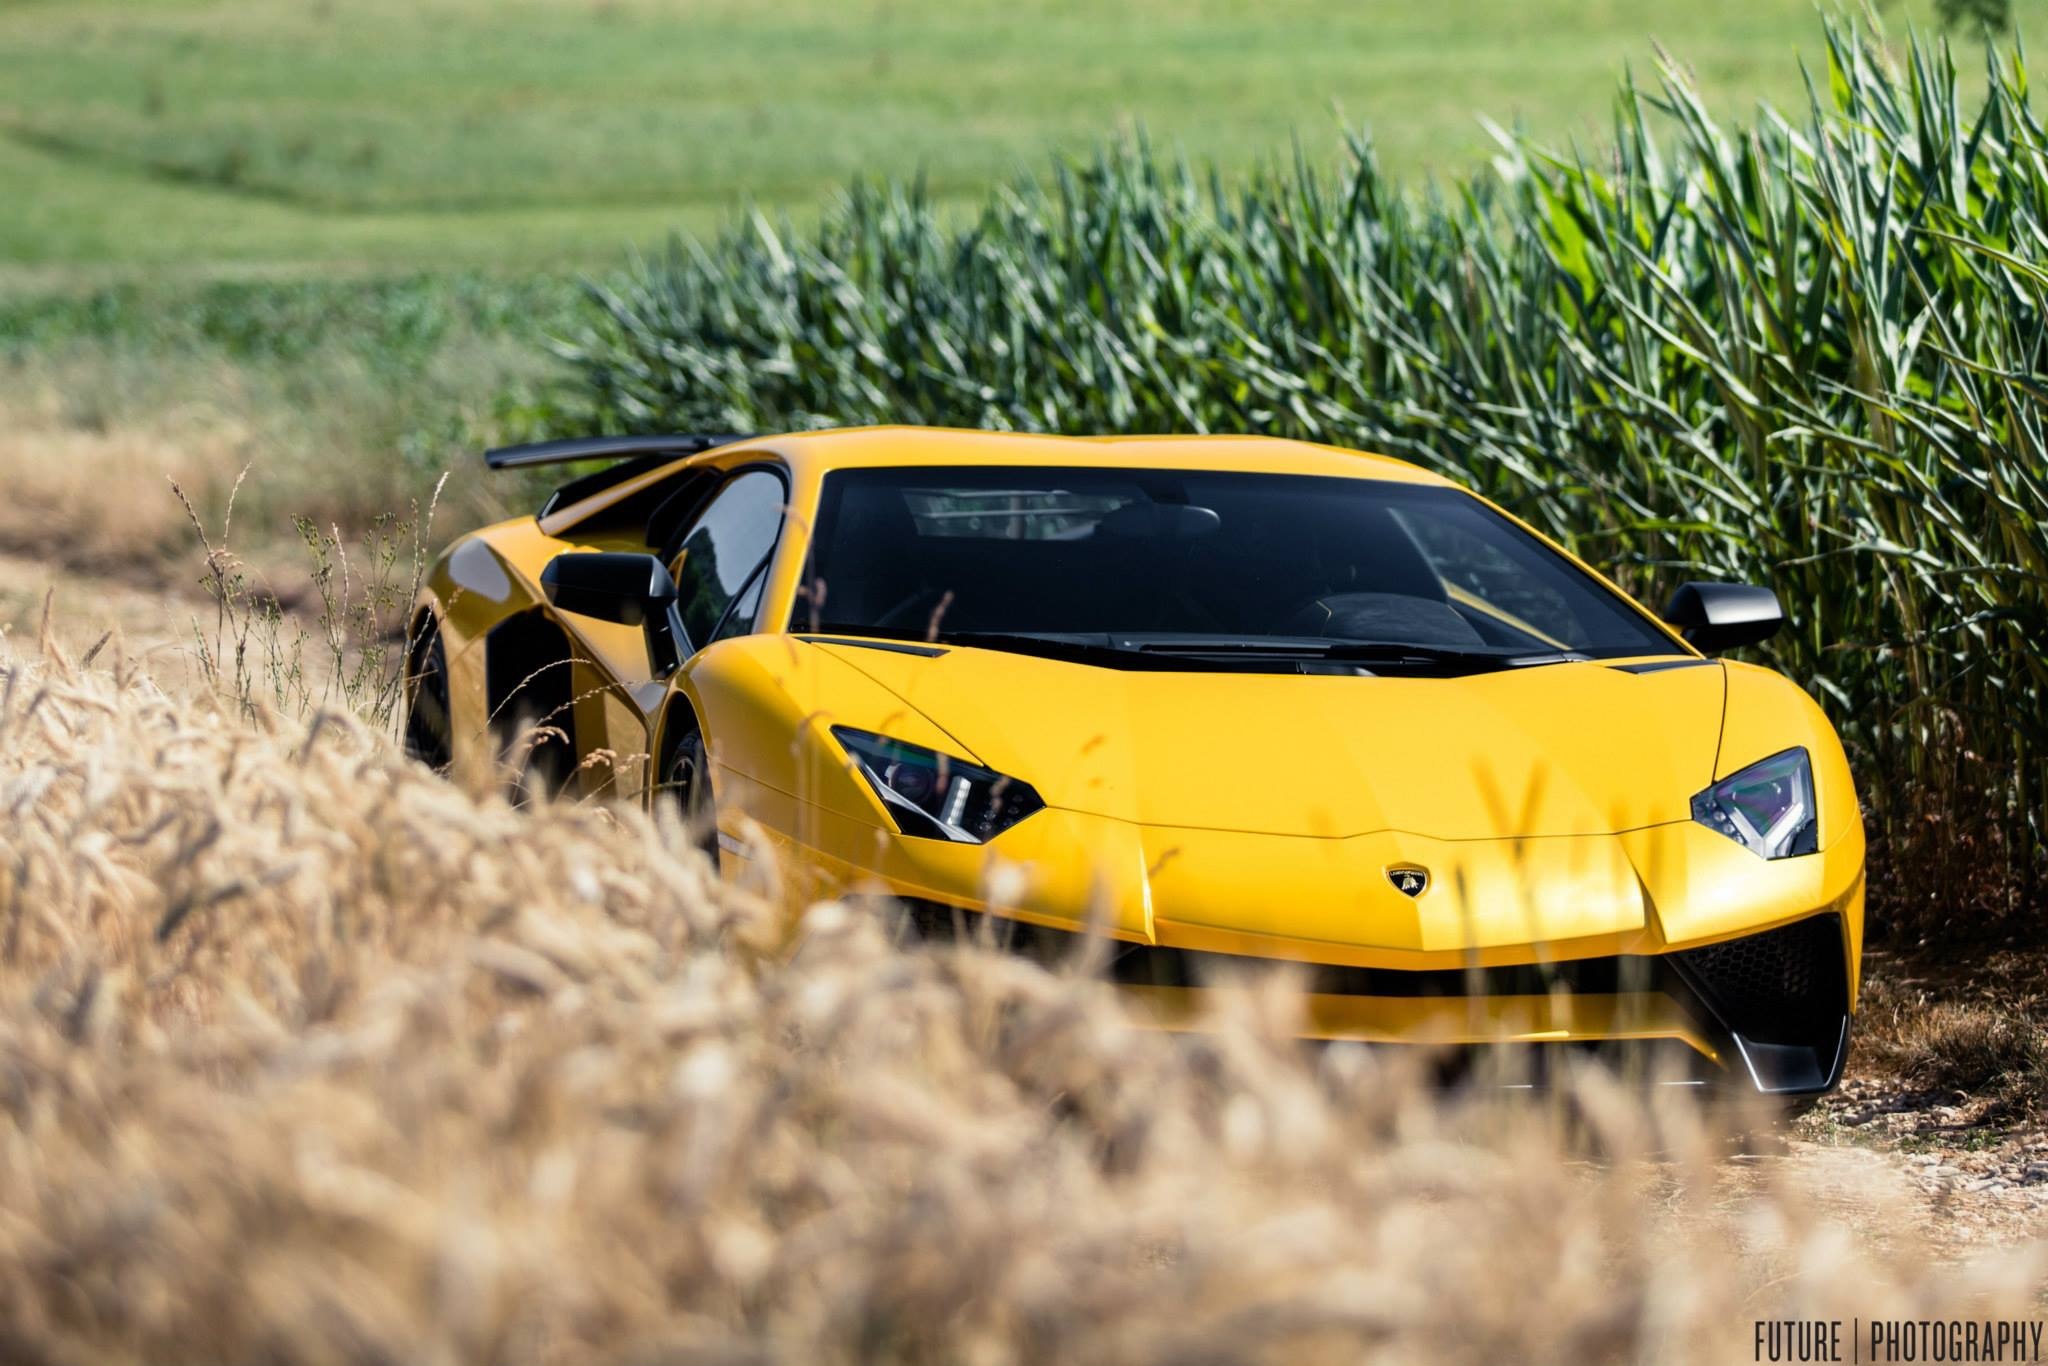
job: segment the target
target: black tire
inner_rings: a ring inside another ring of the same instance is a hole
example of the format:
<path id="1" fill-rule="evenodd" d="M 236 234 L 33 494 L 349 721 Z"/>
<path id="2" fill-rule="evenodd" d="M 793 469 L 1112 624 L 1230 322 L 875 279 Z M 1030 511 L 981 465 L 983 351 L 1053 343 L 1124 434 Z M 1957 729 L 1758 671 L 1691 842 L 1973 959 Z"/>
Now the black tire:
<path id="1" fill-rule="evenodd" d="M 702 732 L 692 711 L 682 707 L 672 722 L 678 732 L 669 737 L 666 747 L 668 756 L 663 771 L 661 799 L 675 803 L 691 844 L 717 863 L 719 847 L 715 804 L 707 752 Z"/>
<path id="2" fill-rule="evenodd" d="M 444 775 L 452 764 L 452 720 L 445 652 L 436 617 L 430 612 L 423 616 L 407 648 L 404 741 L 407 754 Z"/>
<path id="3" fill-rule="evenodd" d="M 1789 1125 L 1815 1111 L 1827 1097 L 1828 1092 L 1780 1099 L 1776 1106 L 1776 1118 L 1781 1125 Z"/>

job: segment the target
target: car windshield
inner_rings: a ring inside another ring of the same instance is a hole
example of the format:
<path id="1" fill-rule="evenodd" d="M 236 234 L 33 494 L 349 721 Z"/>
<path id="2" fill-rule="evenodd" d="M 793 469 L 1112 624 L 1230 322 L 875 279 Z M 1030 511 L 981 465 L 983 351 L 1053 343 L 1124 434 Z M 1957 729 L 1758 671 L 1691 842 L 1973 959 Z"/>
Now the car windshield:
<path id="1" fill-rule="evenodd" d="M 792 621 L 795 629 L 1019 647 L 1038 642 L 1073 649 L 1218 658 L 1237 653 L 1368 660 L 1461 658 L 1517 663 L 1528 657 L 1671 655 L 1681 652 L 1631 605 L 1478 499 L 1454 488 L 1359 479 L 1234 472 L 1006 467 L 842 469 L 825 480 L 804 595 Z"/>

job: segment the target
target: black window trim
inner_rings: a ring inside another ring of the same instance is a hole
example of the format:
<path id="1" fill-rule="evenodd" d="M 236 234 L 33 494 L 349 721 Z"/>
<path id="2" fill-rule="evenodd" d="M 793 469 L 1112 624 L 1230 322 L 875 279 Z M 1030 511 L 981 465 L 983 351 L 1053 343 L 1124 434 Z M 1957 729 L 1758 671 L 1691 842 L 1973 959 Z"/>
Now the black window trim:
<path id="1" fill-rule="evenodd" d="M 649 516 L 642 535 L 650 551 L 662 557 L 665 562 L 673 558 L 665 537 L 657 539 L 655 532 L 658 523 L 669 520 L 675 524 L 675 541 L 679 545 L 683 533 L 694 524 L 695 518 L 724 485 L 718 469 L 711 466 L 699 466 L 682 472 L 675 485 Z M 694 501 L 679 516 L 670 518 L 671 508 L 694 497 Z"/>

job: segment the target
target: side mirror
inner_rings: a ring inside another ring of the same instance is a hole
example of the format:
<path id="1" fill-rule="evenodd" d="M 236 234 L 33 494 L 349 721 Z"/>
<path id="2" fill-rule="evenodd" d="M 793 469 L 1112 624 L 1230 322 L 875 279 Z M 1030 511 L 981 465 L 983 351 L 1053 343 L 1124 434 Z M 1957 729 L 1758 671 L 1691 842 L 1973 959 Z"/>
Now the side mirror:
<path id="1" fill-rule="evenodd" d="M 1784 625 L 1784 614 L 1775 593 L 1767 587 L 1737 583 L 1686 582 L 1675 591 L 1662 613 L 1662 621 L 1678 630 L 1688 642 L 1705 653 L 1716 653 L 1769 639 Z"/>
<path id="2" fill-rule="evenodd" d="M 615 552 L 567 552 L 553 558 L 542 571 L 541 584 L 551 604 L 561 611 L 645 629 L 650 659 L 657 677 L 670 673 L 679 665 L 681 634 L 676 585 L 667 568 L 653 555 Z"/>

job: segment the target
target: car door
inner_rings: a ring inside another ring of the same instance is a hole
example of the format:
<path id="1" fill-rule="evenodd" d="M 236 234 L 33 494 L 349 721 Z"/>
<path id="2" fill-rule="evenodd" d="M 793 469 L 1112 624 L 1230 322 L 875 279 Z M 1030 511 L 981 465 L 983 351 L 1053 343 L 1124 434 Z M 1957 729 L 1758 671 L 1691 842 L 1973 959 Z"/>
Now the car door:
<path id="1" fill-rule="evenodd" d="M 782 528 L 788 493 L 783 475 L 772 467 L 756 465 L 735 470 L 702 505 L 672 546 L 662 548 L 678 588 L 677 606 L 685 638 L 678 644 L 684 662 L 717 640 L 754 630 L 768 565 Z M 585 764 L 582 790 L 636 799 L 652 779 L 650 744 L 652 717 L 666 693 L 666 681 L 653 679 L 651 666 L 641 666 L 638 677 L 626 678 L 596 662 L 605 657 L 593 650 L 591 662 L 578 666 L 585 676 L 578 688 L 577 717 L 579 732 L 597 737 L 584 751 L 609 750 L 609 761 Z"/>

